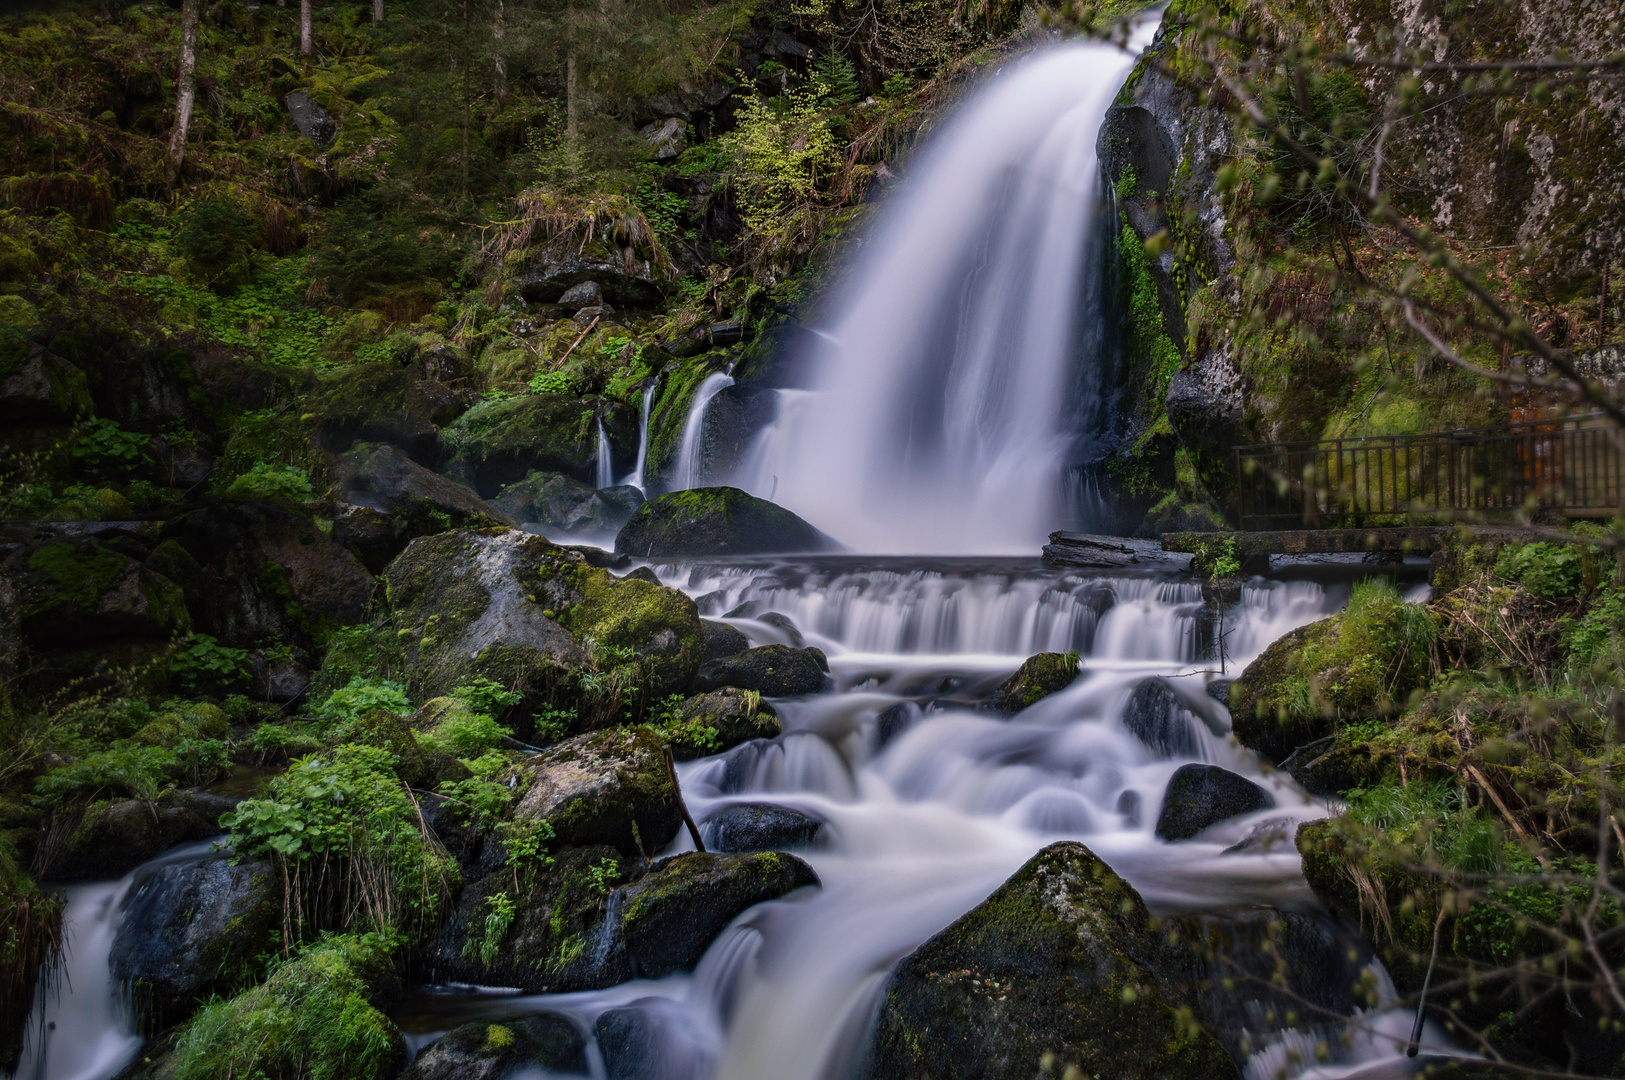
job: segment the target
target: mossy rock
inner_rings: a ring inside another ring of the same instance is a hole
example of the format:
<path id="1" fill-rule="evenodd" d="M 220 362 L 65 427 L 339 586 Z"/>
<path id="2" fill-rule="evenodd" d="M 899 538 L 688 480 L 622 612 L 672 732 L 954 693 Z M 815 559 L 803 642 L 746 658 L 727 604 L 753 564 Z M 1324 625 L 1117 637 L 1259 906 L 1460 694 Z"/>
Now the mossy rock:
<path id="1" fill-rule="evenodd" d="M 0 563 L 0 569 L 16 584 L 19 627 L 25 640 L 38 649 L 84 646 L 115 639 L 163 640 L 188 631 L 192 625 L 182 590 L 171 581 L 110 546 L 91 540 L 75 542 L 57 540 L 31 545 L 18 545 Z"/>
<path id="2" fill-rule="evenodd" d="M 482 404 L 468 411 L 446 430 L 445 439 L 452 452 L 446 472 L 488 498 L 497 496 L 503 488 L 522 481 L 533 472 L 560 473 L 585 483 L 593 478 L 597 462 L 599 420 L 603 421 L 610 444 L 627 447 L 625 468 L 630 469 L 636 454 L 638 415 L 630 406 L 607 399 L 538 394 Z"/>
<path id="3" fill-rule="evenodd" d="M 229 735 L 230 723 L 225 713 L 220 707 L 208 702 L 197 702 L 164 713 L 144 725 L 131 736 L 132 740 L 143 745 L 172 747 L 182 739 L 224 739 Z"/>
<path id="4" fill-rule="evenodd" d="M 355 743 L 386 750 L 393 756 L 396 773 L 409 787 L 433 791 L 439 780 L 437 762 L 420 746 L 411 729 L 400 716 L 382 709 L 374 709 L 353 721 L 339 725 L 328 736 L 328 744 Z"/>
<path id="5" fill-rule="evenodd" d="M 458 528 L 483 528 L 514 525 L 514 520 L 481 499 L 475 492 L 414 462 L 398 448 L 387 444 L 361 444 L 342 457 L 333 472 L 340 494 L 334 509 L 334 537 L 355 551 L 372 572 L 379 572 L 415 538 Z"/>
<path id="6" fill-rule="evenodd" d="M 593 537 L 611 535 L 618 531 L 646 499 L 637 487 L 625 485 L 599 489 L 560 473 L 533 472 L 523 480 L 505 487 L 491 504 L 518 522 L 538 524 L 551 533 Z"/>
<path id="7" fill-rule="evenodd" d="M 907 956 L 890 976 L 865 1074 L 877 1080 L 1029 1080 L 1046 1054 L 1089 1075 L 1152 1080 L 1204 1080 L 1240 1076 L 1237 1067 L 1215 1036 L 1188 1021 L 1197 996 L 1181 979 L 1193 959 L 1157 931 L 1138 893 L 1080 843 L 1062 841 L 1041 851 L 988 899 Z"/>
<path id="8" fill-rule="evenodd" d="M 704 650 L 696 605 L 682 593 L 643 581 L 618 579 L 540 536 L 516 530 L 463 530 L 415 539 L 384 574 L 393 624 L 331 649 L 312 693 L 319 694 L 346 683 L 351 675 L 384 675 L 405 682 L 414 700 L 435 699 L 476 678 L 492 678 L 524 699 L 512 718 L 520 738 L 528 737 L 527 720 L 536 708 L 576 705 L 582 724 L 598 716 L 615 701 L 583 691 L 580 675 L 597 671 L 651 697 L 687 690 Z"/>
<path id="9" fill-rule="evenodd" d="M 445 457 L 440 434 L 433 420 L 434 406 L 408 393 L 416 378 L 412 371 L 393 363 L 350 365 L 324 377 L 305 408 L 307 413 L 315 414 L 315 438 L 321 449 L 342 452 L 361 442 L 386 443 L 402 449 L 412 460 L 431 468 L 439 467 Z"/>
<path id="10" fill-rule="evenodd" d="M 528 1069 L 571 1074 L 587 1074 L 586 1042 L 574 1023 L 561 1015 L 545 1013 L 495 1023 L 473 1022 L 454 1029 L 424 1048 L 401 1080 L 502 1080 Z"/>
<path id="11" fill-rule="evenodd" d="M 548 820 L 560 845 L 609 845 L 630 856 L 662 849 L 675 835 L 680 822 L 677 798 L 664 764 L 660 738 L 651 728 L 614 728 L 576 736 L 520 763 L 528 786 L 513 815 L 516 820 Z"/>
<path id="12" fill-rule="evenodd" d="M 644 503 L 616 536 L 615 551 L 639 557 L 711 556 L 831 551 L 839 549 L 839 544 L 790 511 L 733 487 L 714 487 L 672 492 Z"/>
<path id="13" fill-rule="evenodd" d="M 1406 605 L 1391 584 L 1371 581 L 1357 586 L 1345 613 L 1292 630 L 1271 644 L 1231 685 L 1229 699 L 1234 732 L 1241 743 L 1278 764 L 1303 745 L 1331 735 L 1340 721 L 1360 721 L 1393 716 L 1401 710 L 1411 692 L 1423 686 L 1429 674 L 1428 650 L 1437 631 L 1431 614 L 1419 605 Z"/>
<path id="14" fill-rule="evenodd" d="M 800 888 L 819 885 L 817 874 L 799 857 L 779 852 L 732 854 L 689 852 L 661 861 L 636 882 L 619 890 L 619 931 L 631 968 L 639 978 L 658 978 L 694 967 L 711 943 L 736 916 L 755 904 L 778 898 Z"/>
<path id="15" fill-rule="evenodd" d="M 730 687 L 777 697 L 814 694 L 823 690 L 828 664 L 821 651 L 814 648 L 794 648 L 783 645 L 767 645 L 749 649 L 744 652 L 711 660 L 700 666 L 695 681 L 696 689 L 708 690 Z"/>
<path id="16" fill-rule="evenodd" d="M 781 733 L 781 725 L 774 708 L 755 691 L 726 687 L 712 692 L 693 696 L 684 701 L 670 720 L 657 726 L 660 736 L 671 746 L 675 760 L 686 761 L 718 753 L 756 738 L 774 738 Z"/>
<path id="17" fill-rule="evenodd" d="M 257 980 L 261 966 L 259 957 L 280 945 L 282 914 L 282 881 L 268 861 L 235 864 L 223 858 L 205 858 L 198 861 L 170 863 L 139 884 L 126 903 L 127 916 L 121 921 L 108 961 L 114 977 L 129 987 L 141 1029 L 151 1031 L 166 1028 L 184 1020 L 210 995 L 228 995 Z"/>
<path id="18" fill-rule="evenodd" d="M 390 1080 L 406 1066 L 407 1050 L 402 1032 L 380 1009 L 400 993 L 400 975 L 383 939 L 377 935 L 325 937 L 277 966 L 262 984 L 205 1006 L 175 1038 L 172 1050 L 154 1072 L 174 1080 L 213 1080 L 226 1076 L 322 1076 L 354 1080 Z"/>
<path id="19" fill-rule="evenodd" d="M 992 708 L 1005 712 L 1020 712 L 1046 697 L 1068 687 L 1078 675 L 1079 655 L 1074 652 L 1061 653 L 1047 652 L 1029 657 L 1011 677 L 998 688 L 991 702 Z"/>
<path id="20" fill-rule="evenodd" d="M 218 823 L 220 815 L 233 807 L 230 799 L 180 792 L 167 795 L 152 803 L 134 799 L 95 801 L 76 811 L 62 811 L 71 814 L 65 834 L 42 851 L 42 879 L 54 882 L 98 881 L 116 878 L 178 844 L 218 836 L 222 831 Z"/>
<path id="21" fill-rule="evenodd" d="M 72 421 L 92 414 L 93 408 L 85 374 L 72 364 L 38 345 L 30 345 L 18 331 L 6 327 L 4 340 L 0 340 L 0 423 L 38 425 Z"/>

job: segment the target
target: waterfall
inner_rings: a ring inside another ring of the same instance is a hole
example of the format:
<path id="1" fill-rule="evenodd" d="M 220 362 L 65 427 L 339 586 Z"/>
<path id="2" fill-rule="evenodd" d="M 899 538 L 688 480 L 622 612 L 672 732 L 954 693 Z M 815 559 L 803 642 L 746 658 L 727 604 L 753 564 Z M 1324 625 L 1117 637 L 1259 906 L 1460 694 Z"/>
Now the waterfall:
<path id="1" fill-rule="evenodd" d="M 25 1035 L 22 1055 L 15 1076 L 18 1080 L 102 1080 L 115 1075 L 133 1060 L 145 1040 L 134 1029 L 124 992 L 111 975 L 109 957 L 125 913 L 125 905 L 135 888 L 163 866 L 209 857 L 213 841 L 202 841 L 179 846 L 142 865 L 116 881 L 71 886 L 65 889 L 63 969 L 55 980 L 42 978 Z"/>
<path id="2" fill-rule="evenodd" d="M 703 486 L 705 479 L 701 454 L 705 416 L 711 400 L 724 389 L 735 384 L 730 374 L 718 372 L 707 376 L 695 391 L 685 423 L 672 483 L 672 490 L 684 490 Z"/>
<path id="3" fill-rule="evenodd" d="M 778 418 L 754 444 L 734 482 L 763 497 L 778 476 L 777 500 L 856 551 L 996 554 L 1037 550 L 1050 530 L 1086 524 L 1065 518 L 1085 500 L 1068 491 L 1098 429 L 1105 355 L 1103 293 L 1102 185 L 1096 147 L 1105 114 L 1155 25 L 1155 18 L 1140 22 L 1126 50 L 1104 43 L 1062 45 L 1010 66 L 974 95 L 917 156 L 831 306 L 836 315 L 813 348 L 811 392 L 781 394 Z"/>
<path id="4" fill-rule="evenodd" d="M 649 433 L 649 425 L 652 403 L 658 387 L 658 379 L 652 381 L 644 388 L 640 417 L 639 441 L 634 471 L 625 479 L 624 484 L 636 487 L 647 496 L 645 474 Z"/>
<path id="5" fill-rule="evenodd" d="M 614 486 L 612 463 L 612 451 L 601 417 L 597 421 L 597 442 L 595 487 L 601 489 Z"/>

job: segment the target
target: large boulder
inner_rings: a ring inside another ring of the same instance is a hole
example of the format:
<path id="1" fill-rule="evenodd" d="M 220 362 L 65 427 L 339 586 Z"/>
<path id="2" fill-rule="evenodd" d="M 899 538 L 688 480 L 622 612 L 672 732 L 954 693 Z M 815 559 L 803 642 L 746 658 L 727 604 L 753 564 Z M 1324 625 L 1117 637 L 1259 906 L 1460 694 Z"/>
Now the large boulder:
<path id="1" fill-rule="evenodd" d="M 1035 655 L 1024 661 L 1016 673 L 1000 686 L 991 702 L 992 708 L 1005 712 L 1018 712 L 1034 704 L 1041 699 L 1066 688 L 1074 681 L 1078 673 L 1079 657 L 1077 653 L 1059 653 L 1048 652 Z"/>
<path id="2" fill-rule="evenodd" d="M 606 1080 L 704 1080 L 714 1074 L 717 1054 L 715 1046 L 695 1032 L 682 1004 L 669 998 L 648 996 L 602 1012 L 594 1024 L 594 1035 L 603 1058 Z"/>
<path id="3" fill-rule="evenodd" d="M 136 799 L 94 801 L 61 821 L 61 835 L 45 845 L 40 854 L 40 879 L 55 882 L 95 881 L 116 878 L 183 842 L 201 840 L 220 835 L 219 816 L 234 807 L 234 799 L 176 792 L 151 803 Z"/>
<path id="4" fill-rule="evenodd" d="M 671 746 L 676 760 L 686 761 L 720 752 L 752 739 L 774 737 L 780 734 L 781 726 L 774 709 L 755 691 L 727 687 L 689 698 L 680 705 L 670 720 L 660 726 L 660 730 Z"/>
<path id="5" fill-rule="evenodd" d="M 1155 832 L 1161 839 L 1174 841 L 1192 838 L 1212 825 L 1231 818 L 1273 807 L 1276 801 L 1268 792 L 1246 778 L 1217 766 L 1193 763 L 1181 767 L 1175 772 L 1166 789 Z"/>
<path id="6" fill-rule="evenodd" d="M 1196 997 L 1184 980 L 1195 960 L 1157 931 L 1139 894 L 1082 844 L 1062 841 L 1043 850 L 984 902 L 906 957 L 892 974 L 879 1014 L 866 1074 L 876 1080 L 1029 1080 L 1045 1057 L 1090 1076 L 1160 1080 L 1212 1080 L 1240 1073 L 1216 1037 L 1188 1021 Z"/>
<path id="7" fill-rule="evenodd" d="M 604 988 L 638 977 L 656 978 L 692 968 L 726 925 L 751 906 L 818 882 L 810 867 L 794 856 L 776 853 L 739 854 L 687 853 L 652 863 L 626 859 L 610 847 L 563 847 L 550 865 L 535 872 L 528 883 L 504 866 L 463 888 L 455 916 L 446 924 L 427 958 L 441 976 L 486 984 L 518 986 L 533 992 L 560 992 Z M 499 893 L 512 903 L 513 918 L 493 935 L 486 917 Z"/>
<path id="8" fill-rule="evenodd" d="M 457 528 L 479 528 L 514 525 L 514 519 L 478 497 L 473 491 L 412 461 L 402 450 L 388 444 L 362 444 L 343 456 L 333 473 L 338 499 L 334 508 L 333 537 L 353 549 L 372 572 L 378 573 L 415 538 Z"/>
<path id="9" fill-rule="evenodd" d="M 702 628 L 705 644 L 702 662 L 718 659 L 743 653 L 751 647 L 749 640 L 743 633 L 734 627 L 722 622 L 702 619 Z"/>
<path id="10" fill-rule="evenodd" d="M 550 394 L 535 394 L 494 402 L 483 403 L 468 411 L 446 430 L 444 436 L 452 454 L 447 473 L 487 497 L 497 497 L 503 488 L 521 482 L 534 472 L 561 473 L 583 483 L 595 477 L 598 453 L 598 425 L 601 421 L 612 446 L 621 446 L 626 470 L 633 466 L 638 436 L 638 413 L 629 406 L 614 400 Z"/>
<path id="11" fill-rule="evenodd" d="M 29 343 L 13 330 L 0 341 L 0 420 L 8 424 L 38 425 L 69 422 L 92 413 L 92 405 L 85 374 L 68 361 L 47 351 L 43 346 Z"/>
<path id="12" fill-rule="evenodd" d="M 645 499 L 639 488 L 627 485 L 598 489 L 560 473 L 534 472 L 520 482 L 506 486 L 491 504 L 519 523 L 539 525 L 551 533 L 581 536 L 602 536 L 617 532 L 631 517 Z"/>
<path id="13" fill-rule="evenodd" d="M 434 380 L 422 380 L 414 370 L 392 363 L 350 365 L 323 377 L 311 399 L 307 410 L 315 415 L 317 444 L 324 450 L 342 452 L 361 442 L 393 444 L 421 464 L 436 468 L 444 458 L 439 426 L 450 422 L 460 410 L 457 395 Z"/>
<path id="14" fill-rule="evenodd" d="M 695 682 L 696 688 L 705 691 L 725 687 L 752 690 L 768 696 L 791 696 L 818 693 L 823 689 L 827 663 L 818 649 L 798 649 L 782 645 L 767 645 L 710 661 L 700 666 Z"/>
<path id="15" fill-rule="evenodd" d="M 827 551 L 838 549 L 839 544 L 790 511 L 732 487 L 715 487 L 672 492 L 644 503 L 617 535 L 615 550 L 638 557 L 709 556 Z"/>
<path id="16" fill-rule="evenodd" d="M 166 523 L 163 537 L 175 540 L 197 567 L 196 601 L 192 606 L 194 627 L 234 646 L 249 646 L 268 641 L 309 643 L 334 628 L 356 623 L 365 617 L 372 594 L 372 575 L 358 557 L 323 531 L 308 514 L 280 506 L 258 503 L 225 502 L 200 508 Z"/>
<path id="17" fill-rule="evenodd" d="M 725 853 L 786 850 L 813 846 L 824 823 L 818 819 L 796 810 L 771 804 L 755 803 L 736 803 L 727 805 L 707 816 L 701 825 L 701 834 L 708 850 Z"/>
<path id="18" fill-rule="evenodd" d="M 566 235 L 532 249 L 517 281 L 518 290 L 526 300 L 537 303 L 556 303 L 572 287 L 591 281 L 599 285 L 603 296 L 616 306 L 629 308 L 646 307 L 660 303 L 662 268 L 631 247 L 621 248 L 596 235 L 585 240 Z"/>
<path id="19" fill-rule="evenodd" d="M 143 1026 L 154 1031 L 180 1022 L 211 994 L 228 995 L 260 974 L 257 958 L 280 942 L 282 885 L 270 864 L 262 860 L 236 865 L 224 858 L 206 858 L 199 861 L 169 863 L 138 884 L 127 899 L 109 957 L 111 974 L 128 988 Z"/>
<path id="20" fill-rule="evenodd" d="M 477 677 L 491 678 L 523 696 L 520 719 L 536 708 L 575 703 L 582 725 L 608 720 L 619 706 L 617 695 L 588 693 L 577 676 L 596 672 L 604 685 L 612 684 L 656 697 L 687 690 L 705 647 L 694 602 L 682 593 L 640 580 L 618 578 L 540 536 L 514 529 L 451 532 L 415 539 L 384 573 L 394 625 L 329 650 L 316 691 L 345 685 L 352 675 L 383 673 L 406 683 L 414 701 L 434 699 Z"/>
<path id="21" fill-rule="evenodd" d="M 662 849 L 675 835 L 681 821 L 676 796 L 665 767 L 659 738 L 648 728 L 613 727 L 563 741 L 521 763 L 529 785 L 513 813 L 516 820 L 548 821 L 560 845 L 607 845 L 629 855 Z"/>
<path id="22" fill-rule="evenodd" d="M 423 1049 L 401 1080 L 503 1080 L 527 1070 L 587 1074 L 586 1042 L 574 1023 L 559 1014 L 545 1013 L 497 1023 L 473 1022 L 454 1029 Z"/>
<path id="23" fill-rule="evenodd" d="M 165 640 L 188 631 L 192 625 L 182 589 L 168 578 L 146 567 L 113 545 L 94 539 L 64 539 L 42 538 L 0 545 L 0 573 L 13 584 L 11 607 L 21 638 L 37 649 L 90 646 L 114 639 Z"/>

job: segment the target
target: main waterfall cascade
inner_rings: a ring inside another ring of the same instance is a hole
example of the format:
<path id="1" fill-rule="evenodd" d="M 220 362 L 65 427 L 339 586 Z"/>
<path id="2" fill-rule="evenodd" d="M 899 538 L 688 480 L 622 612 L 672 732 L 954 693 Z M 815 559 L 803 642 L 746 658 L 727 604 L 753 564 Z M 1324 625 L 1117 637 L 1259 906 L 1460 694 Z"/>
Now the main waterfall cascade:
<path id="1" fill-rule="evenodd" d="M 807 361 L 812 386 L 779 394 L 778 415 L 747 452 L 733 483 L 788 507 L 857 552 L 1001 554 L 1035 551 L 1050 530 L 1087 525 L 1078 466 L 1102 456 L 1095 442 L 1109 394 L 1102 251 L 1112 228 L 1102 226 L 1104 193 L 1096 146 L 1107 110 L 1157 23 L 1150 17 L 1137 24 L 1125 47 L 1104 43 L 1059 45 L 1010 66 L 967 102 L 911 161 L 907 179 L 882 210 L 882 220 L 829 306 L 835 314 Z"/>

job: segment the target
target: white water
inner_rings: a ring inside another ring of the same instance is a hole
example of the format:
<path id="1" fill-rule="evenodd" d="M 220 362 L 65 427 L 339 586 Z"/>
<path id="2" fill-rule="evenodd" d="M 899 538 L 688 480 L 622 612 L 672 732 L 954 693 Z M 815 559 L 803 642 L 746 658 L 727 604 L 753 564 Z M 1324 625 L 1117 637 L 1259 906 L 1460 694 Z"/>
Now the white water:
<path id="1" fill-rule="evenodd" d="M 730 374 L 719 372 L 707 376 L 695 390 L 684 427 L 671 485 L 671 490 L 684 490 L 704 486 L 708 479 L 704 474 L 701 451 L 706 413 L 712 399 L 724 389 L 735 384 Z"/>
<path id="2" fill-rule="evenodd" d="M 649 424 L 652 402 L 658 387 L 658 380 L 653 380 L 645 389 L 643 394 L 640 417 L 639 441 L 635 465 L 632 472 L 622 483 L 636 487 L 646 495 L 645 472 L 648 446 Z"/>
<path id="3" fill-rule="evenodd" d="M 604 489 L 614 485 L 611 447 L 601 417 L 597 422 L 597 440 L 595 482 L 595 488 Z"/>
<path id="4" fill-rule="evenodd" d="M 745 605 L 745 613 L 726 619 L 757 642 L 784 641 L 786 630 L 753 617 L 777 610 L 828 653 L 837 693 L 776 702 L 785 734 L 678 767 L 688 807 L 699 821 L 730 802 L 773 802 L 825 820 L 822 845 L 800 853 L 821 877 L 821 887 L 752 908 L 714 943 L 694 974 L 591 993 L 482 999 L 445 1023 L 550 1010 L 571 1014 L 587 1031 L 605 1009 L 635 1007 L 653 1015 L 660 1077 L 690 1080 L 845 1080 L 866 1045 L 878 996 L 894 962 L 990 894 L 1039 849 L 1059 839 L 1080 839 L 1122 873 L 1159 913 L 1314 904 L 1289 838 L 1239 854 L 1224 850 L 1270 822 L 1287 838 L 1296 822 L 1326 815 L 1328 809 L 1228 738 L 1228 713 L 1203 690 L 1217 671 L 1201 653 L 1200 589 L 1191 583 L 1141 575 L 1105 576 L 978 560 L 903 569 L 872 560 L 840 558 L 656 567 L 663 581 L 693 595 L 709 618 Z M 1195 840 L 1170 845 L 1153 835 L 1164 788 L 1178 766 L 1194 759 L 1215 763 L 1252 778 L 1275 796 L 1275 808 L 1223 823 Z M 1324 1036 L 1309 1032 L 1254 1031 L 1249 1080 L 1333 1075 L 1376 1063 L 1397 1064 L 1410 1019 L 1392 1010 L 1317 1067 L 1300 1053 Z M 1230 663 L 1240 667 L 1280 634 L 1338 609 L 1346 587 L 1254 579 L 1227 615 Z M 979 711 L 969 699 L 1002 681 L 1032 650 L 1066 648 L 1082 653 L 1081 676 L 1072 686 L 1008 720 Z M 1165 758 L 1128 732 L 1119 717 L 1135 685 L 1151 675 L 1167 676 L 1183 697 L 1194 753 Z M 901 734 L 882 746 L 878 714 L 905 701 L 912 719 Z M 690 847 L 681 833 L 668 851 Z"/>
<path id="5" fill-rule="evenodd" d="M 761 433 L 733 481 L 758 496 L 774 498 L 853 550 L 874 553 L 1035 553 L 1049 531 L 1078 524 L 1080 498 L 1068 476 L 1089 436 L 1087 420 L 1099 395 L 1098 325 L 1079 319 L 1099 264 L 1088 258 L 1103 208 L 1096 144 L 1104 115 L 1136 58 L 1155 30 L 1155 18 L 1140 22 L 1125 50 L 1103 42 L 1052 47 L 1010 66 L 970 99 L 917 156 L 833 304 L 811 389 L 780 393 L 778 419 Z"/>
<path id="6" fill-rule="evenodd" d="M 64 963 L 55 982 L 42 978 L 15 1077 L 19 1080 L 107 1080 L 132 1061 L 144 1040 L 135 1033 L 121 987 L 113 982 L 108 959 L 123 917 L 123 906 L 132 889 L 162 865 L 204 857 L 213 846 L 210 840 L 179 847 L 144 864 L 117 881 L 70 886 L 65 889 L 66 905 L 63 917 Z"/>

